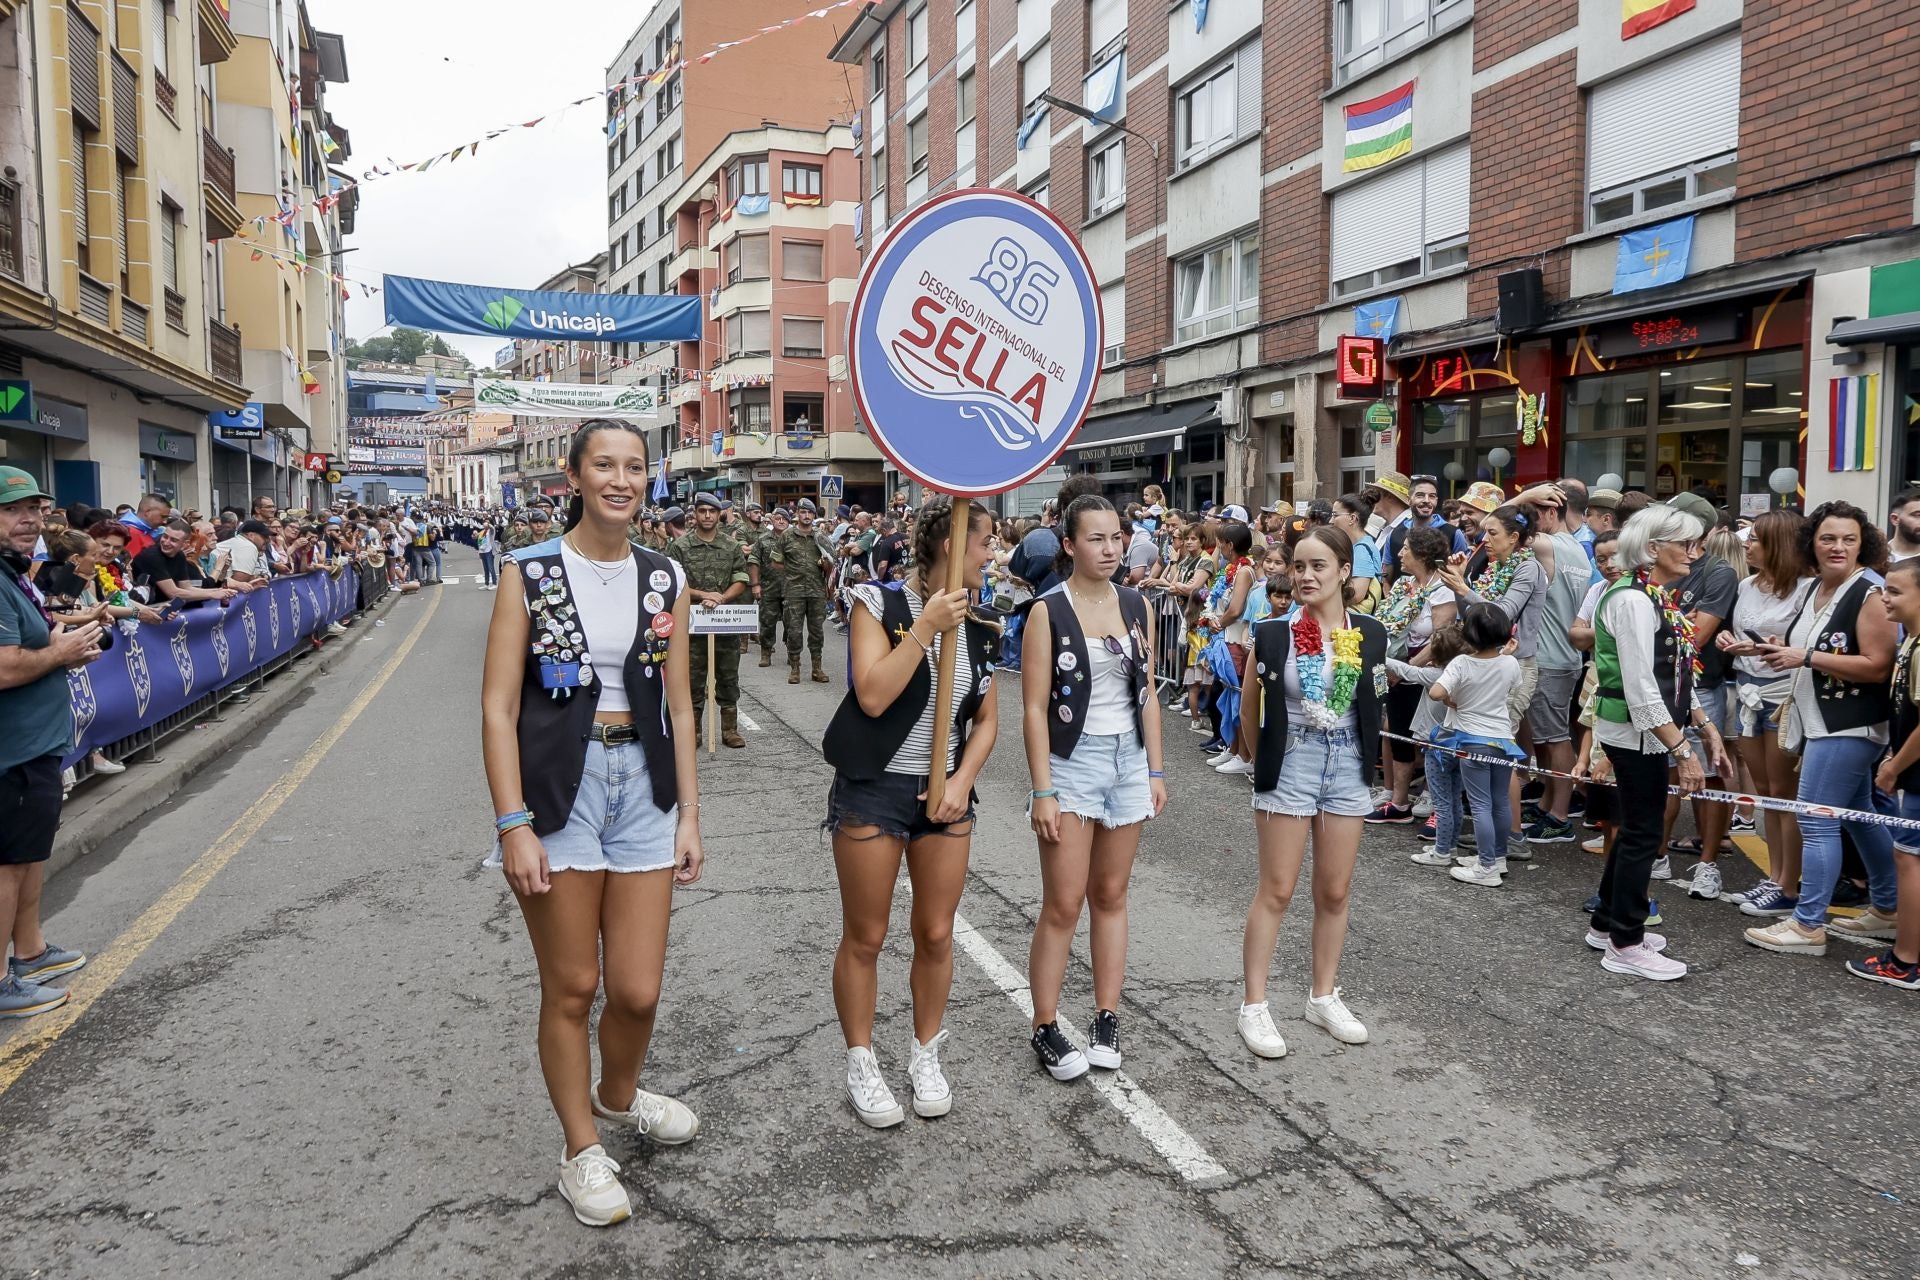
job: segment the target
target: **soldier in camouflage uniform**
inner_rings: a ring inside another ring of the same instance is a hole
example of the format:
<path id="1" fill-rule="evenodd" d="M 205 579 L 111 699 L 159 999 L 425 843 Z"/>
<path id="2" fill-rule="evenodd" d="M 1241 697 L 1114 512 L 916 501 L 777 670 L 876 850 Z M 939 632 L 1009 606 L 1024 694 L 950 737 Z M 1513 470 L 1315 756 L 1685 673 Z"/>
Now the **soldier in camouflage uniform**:
<path id="1" fill-rule="evenodd" d="M 749 567 L 756 575 L 755 591 L 760 607 L 760 667 L 770 667 L 777 636 L 777 628 L 783 619 L 785 607 L 785 553 L 780 541 L 790 525 L 785 508 L 776 508 L 767 523 L 767 527 L 754 542 L 749 559 Z"/>
<path id="2" fill-rule="evenodd" d="M 527 517 L 523 516 L 516 516 L 511 531 L 506 537 L 504 545 L 507 552 L 526 548 L 541 540 L 533 537 Z"/>
<path id="3" fill-rule="evenodd" d="M 786 573 L 785 587 L 785 623 L 790 685 L 800 683 L 801 644 L 803 635 L 812 654 L 812 681 L 829 683 L 822 661 L 828 573 L 833 561 L 814 522 L 815 508 L 813 501 L 802 498 L 798 505 L 795 524 L 779 540 Z"/>
<path id="4" fill-rule="evenodd" d="M 745 597 L 750 580 L 746 557 L 739 544 L 719 531 L 720 502 L 711 493 L 701 493 L 695 499 L 695 529 L 672 540 L 666 554 L 684 566 L 691 604 L 696 613 L 703 603 L 735 603 Z M 722 742 L 730 748 L 744 748 L 737 721 L 739 649 L 730 636 L 719 636 L 714 643 L 716 692 L 722 723 Z M 703 714 L 706 694 L 708 647 L 705 638 L 696 636 L 690 642 L 690 682 L 696 719 Z"/>

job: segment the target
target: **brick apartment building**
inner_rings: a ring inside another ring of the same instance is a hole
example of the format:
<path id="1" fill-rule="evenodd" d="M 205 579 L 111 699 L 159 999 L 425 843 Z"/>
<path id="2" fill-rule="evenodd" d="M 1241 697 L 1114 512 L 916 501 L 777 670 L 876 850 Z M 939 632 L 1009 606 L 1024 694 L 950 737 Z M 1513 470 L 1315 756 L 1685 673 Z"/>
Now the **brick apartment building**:
<path id="1" fill-rule="evenodd" d="M 1020 190 L 1046 204 L 1079 234 L 1102 285 L 1107 357 L 1095 409 L 1063 463 L 1103 474 L 1115 495 L 1157 480 L 1182 504 L 1334 494 L 1358 487 L 1380 468 L 1438 474 L 1453 483 L 1611 474 L 1658 495 L 1694 488 L 1735 509 L 1765 506 L 1786 468 L 1812 501 L 1844 495 L 1875 509 L 1920 471 L 1920 369 L 1920 240 L 1915 203 L 1920 121 L 1920 2 L 1831 6 L 1736 0 L 1674 0 L 1631 24 L 1639 0 L 931 0 L 880 0 L 861 9 L 830 55 L 862 70 L 862 247 L 925 195 L 976 184 Z M 1379 396 L 1343 400 L 1333 378 L 1337 339 L 1364 331 L 1391 336 Z M 1875 443 L 1870 468 L 1831 471 L 1829 427 L 1837 411 Z M 1615 293 L 1621 272 L 1651 272 L 1652 287 Z"/>
<path id="2" fill-rule="evenodd" d="M 822 495 L 821 478 L 835 475 L 846 498 L 877 508 L 885 496 L 880 454 L 870 437 L 857 429 L 846 375 L 845 333 L 860 262 L 853 231 L 860 190 L 852 129 L 843 125 L 820 131 L 779 128 L 746 129 L 725 136 L 709 155 L 686 166 L 686 178 L 665 199 L 674 254 L 668 261 L 669 290 L 707 298 L 701 340 L 678 344 L 668 401 L 676 429 L 670 465 L 684 495 L 705 488 L 769 505 Z"/>

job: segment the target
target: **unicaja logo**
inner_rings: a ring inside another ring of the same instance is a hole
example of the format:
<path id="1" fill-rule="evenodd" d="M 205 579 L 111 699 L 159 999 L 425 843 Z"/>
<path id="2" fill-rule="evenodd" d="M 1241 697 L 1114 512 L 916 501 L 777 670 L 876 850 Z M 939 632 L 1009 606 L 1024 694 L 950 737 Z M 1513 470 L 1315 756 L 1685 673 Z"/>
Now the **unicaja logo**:
<path id="1" fill-rule="evenodd" d="M 503 296 L 491 303 L 485 308 L 482 319 L 485 324 L 503 332 L 509 329 L 524 309 L 524 304 L 517 299 L 510 296 Z"/>
<path id="2" fill-rule="evenodd" d="M 613 317 L 596 312 L 583 315 L 573 315 L 541 309 L 529 310 L 521 300 L 508 295 L 504 295 L 487 306 L 482 317 L 484 323 L 504 333 L 524 318 L 525 325 L 535 330 L 554 331 L 598 335 L 613 331 L 618 325 Z"/>
<path id="3" fill-rule="evenodd" d="M 11 414 L 15 412 L 26 397 L 26 390 L 18 386 L 10 386 L 0 390 L 0 413 Z"/>

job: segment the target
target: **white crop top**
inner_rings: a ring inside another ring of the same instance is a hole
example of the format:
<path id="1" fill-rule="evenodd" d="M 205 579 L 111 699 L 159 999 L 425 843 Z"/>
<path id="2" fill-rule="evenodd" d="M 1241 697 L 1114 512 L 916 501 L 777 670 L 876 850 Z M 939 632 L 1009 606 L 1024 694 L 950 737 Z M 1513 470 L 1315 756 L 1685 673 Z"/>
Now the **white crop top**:
<path id="1" fill-rule="evenodd" d="M 1134 731 L 1134 705 L 1125 658 L 1108 650 L 1104 637 L 1089 635 L 1086 639 L 1091 670 L 1091 684 L 1083 732 L 1088 735 L 1109 736 L 1123 734 L 1132 735 Z M 1122 644 L 1129 644 L 1131 639 L 1123 638 Z"/>
<path id="2" fill-rule="evenodd" d="M 591 664 L 601 690 L 596 710 L 602 712 L 627 712 L 632 709 L 625 686 L 624 662 L 634 645 L 641 618 L 641 588 L 635 577 L 644 571 L 638 556 L 631 553 L 626 565 L 608 579 L 610 571 L 600 562 L 588 560 L 563 541 L 561 545 L 562 559 L 584 637 L 582 657 Z M 684 569 L 676 562 L 669 561 L 675 593 L 685 593 Z"/>

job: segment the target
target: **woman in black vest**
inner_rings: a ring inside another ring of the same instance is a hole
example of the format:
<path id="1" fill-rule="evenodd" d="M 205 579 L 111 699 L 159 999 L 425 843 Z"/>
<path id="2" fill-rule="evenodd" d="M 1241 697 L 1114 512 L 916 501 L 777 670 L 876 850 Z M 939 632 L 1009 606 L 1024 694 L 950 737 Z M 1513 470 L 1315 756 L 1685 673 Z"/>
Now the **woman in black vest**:
<path id="1" fill-rule="evenodd" d="M 952 930 L 967 871 L 974 817 L 972 787 L 991 750 L 998 725 L 991 666 L 1000 641 L 995 626 L 969 618 L 969 590 L 946 592 L 952 503 L 939 498 L 923 507 L 915 529 L 914 571 L 903 584 L 862 583 L 849 588 L 850 688 L 826 732 L 823 753 L 835 770 L 828 816 L 843 907 L 843 934 L 832 971 L 835 1002 L 847 1046 L 846 1092 L 859 1120 L 874 1128 L 891 1127 L 905 1118 L 881 1074 L 871 1043 L 877 995 L 877 962 L 887 934 L 894 891 L 903 852 L 913 889 L 911 983 L 915 1024 L 909 1067 L 915 1113 L 928 1118 L 948 1113 L 953 1099 L 938 1058 L 952 976 Z M 940 649 L 955 626 L 965 645 L 956 658 L 943 802 L 930 813 L 926 802 L 933 761 L 935 687 Z M 964 556 L 963 582 L 978 583 L 991 554 L 992 513 L 969 501 L 966 530 L 954 551 Z"/>
<path id="2" fill-rule="evenodd" d="M 699 1129 L 694 1113 L 677 1101 L 637 1089 L 660 993 L 673 886 L 697 881 L 703 865 L 686 633 L 688 608 L 683 572 L 672 561 L 628 543 L 626 525 L 650 483 L 644 435 L 630 423 L 592 419 L 574 435 L 566 464 L 573 496 L 566 534 L 516 551 L 504 566 L 489 631 L 482 692 L 484 762 L 495 810 L 498 845 L 488 865 L 501 866 L 520 903 L 541 975 L 538 1049 L 548 1091 L 565 1133 L 560 1189 L 582 1223 L 610 1226 L 631 1213 L 617 1165 L 598 1143 L 594 1118 L 628 1124 L 666 1145 L 687 1142 Z M 603 1080 L 592 1080 L 587 1020 L 603 977 L 606 1003 L 598 1025 Z"/>
<path id="3" fill-rule="evenodd" d="M 1030 820 L 1039 840 L 1044 898 L 1030 948 L 1029 977 L 1033 1000 L 1032 1049 L 1054 1079 L 1074 1080 L 1092 1065 L 1116 1071 L 1121 1066 L 1117 1013 L 1128 942 L 1127 889 L 1143 823 L 1163 810 L 1167 795 L 1161 760 L 1160 705 L 1152 696 L 1153 618 L 1140 591 L 1112 583 L 1113 572 L 1126 555 L 1126 539 L 1113 506 L 1101 496 L 1082 496 L 1068 506 L 1062 523 L 1063 547 L 1056 571 L 1063 580 L 1034 604 L 1028 618 L 1023 662 L 1024 734 L 1032 784 Z M 1058 1000 L 1083 902 L 1089 903 L 1095 1010 L 1084 1055 L 1057 1027 Z"/>
<path id="4" fill-rule="evenodd" d="M 1304 860 L 1310 831 L 1313 837 L 1312 985 L 1304 1016 L 1346 1044 L 1365 1043 L 1368 1030 L 1346 1007 L 1335 982 L 1348 928 L 1348 899 L 1365 817 L 1373 809 L 1365 777 L 1378 754 L 1387 682 L 1387 633 L 1381 622 L 1345 607 L 1352 570 L 1352 544 L 1345 532 L 1318 526 L 1304 533 L 1293 547 L 1292 576 L 1299 613 L 1289 622 L 1276 619 L 1255 629 L 1248 695 L 1240 714 L 1241 752 L 1254 760 L 1256 826 L 1259 846 L 1259 882 L 1245 925 L 1243 948 L 1245 995 L 1238 1019 L 1241 1038 L 1258 1057 L 1283 1057 L 1287 1048 L 1270 1015 L 1265 990 L 1272 954 Z"/>
<path id="5" fill-rule="evenodd" d="M 1872 810 L 1872 774 L 1889 741 L 1889 679 L 1898 637 L 1868 570 L 1884 571 L 1887 559 L 1886 537 L 1864 511 L 1846 502 L 1830 502 L 1813 509 L 1802 533 L 1802 549 L 1818 577 L 1783 643 L 1755 646 L 1770 668 L 1793 676 L 1784 735 L 1789 747 L 1803 742 L 1798 799 L 1815 804 L 1858 810 Z M 1893 920 L 1895 887 L 1891 832 L 1887 826 L 1803 814 L 1801 879 L 1791 915 L 1771 925 L 1746 929 L 1745 940 L 1759 948 L 1786 954 L 1825 955 L 1828 907 L 1842 870 L 1841 825 L 1846 827 L 1868 871 L 1873 915 L 1868 927 Z M 1836 922 L 1833 931 L 1861 937 L 1858 927 L 1842 929 Z"/>

